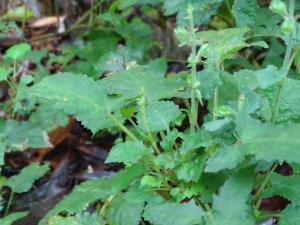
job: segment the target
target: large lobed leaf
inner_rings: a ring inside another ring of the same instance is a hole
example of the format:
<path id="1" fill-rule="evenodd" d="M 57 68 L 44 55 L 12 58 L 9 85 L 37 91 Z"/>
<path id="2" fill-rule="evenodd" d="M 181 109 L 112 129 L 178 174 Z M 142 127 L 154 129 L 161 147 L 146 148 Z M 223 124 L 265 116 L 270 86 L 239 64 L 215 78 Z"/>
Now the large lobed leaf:
<path id="1" fill-rule="evenodd" d="M 231 176 L 220 189 L 220 194 L 214 197 L 213 204 L 212 213 L 211 215 L 207 215 L 206 219 L 207 225 L 222 224 L 241 225 L 239 224 L 248 225 L 254 225 L 254 219 L 250 215 L 250 208 L 247 202 L 249 199 L 254 179 L 254 174 L 253 169 L 247 168 Z"/>
<path id="2" fill-rule="evenodd" d="M 110 114 L 121 106 L 121 101 L 117 98 L 109 97 L 103 88 L 90 78 L 86 76 L 76 75 L 69 73 L 61 73 L 48 77 L 47 77 L 37 84 L 33 86 L 30 90 L 31 95 L 40 98 L 50 100 L 47 104 L 53 104 L 53 108 L 63 110 L 68 114 L 75 115 L 78 120 L 82 122 L 82 124 L 88 128 L 94 133 L 101 129 L 107 128 L 112 126 L 112 122 L 109 118 Z"/>
<path id="3" fill-rule="evenodd" d="M 252 154 L 257 161 L 261 161 L 272 162 L 277 161 L 281 162 L 286 161 L 290 163 L 296 162 L 300 163 L 300 154 L 299 150 L 300 146 L 300 141 L 298 137 L 300 130 L 300 124 L 291 124 L 283 127 L 279 126 L 273 127 L 269 125 L 261 123 L 252 119 L 242 121 L 243 125 L 240 129 L 240 138 L 234 145 L 228 146 L 218 149 L 216 153 L 209 159 L 205 170 L 208 172 L 216 172 L 223 169 L 229 169 L 233 168 L 244 160 L 245 156 Z"/>

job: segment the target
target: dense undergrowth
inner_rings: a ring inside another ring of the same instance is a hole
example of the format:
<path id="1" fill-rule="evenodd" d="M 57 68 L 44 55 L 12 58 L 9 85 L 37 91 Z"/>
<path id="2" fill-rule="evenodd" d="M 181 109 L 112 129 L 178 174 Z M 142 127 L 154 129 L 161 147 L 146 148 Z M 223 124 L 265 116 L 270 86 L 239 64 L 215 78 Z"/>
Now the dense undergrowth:
<path id="1" fill-rule="evenodd" d="M 270 4 L 264 1 L 242 0 L 177 0 L 137 1 L 121 0 L 110 4 L 96 0 L 94 7 L 82 21 L 89 19 L 88 30 L 76 39 L 60 46 L 60 54 L 34 49 L 32 45 L 34 38 L 14 45 L 5 50 L 1 60 L 0 81 L 9 85 L 9 96 L 1 101 L 0 136 L 0 164 L 4 169 L 6 155 L 16 151 L 23 151 L 29 148 L 47 148 L 53 146 L 47 134 L 56 128 L 68 124 L 68 116 L 72 116 L 97 137 L 103 130 L 117 137 L 105 163 L 122 163 L 124 168 L 112 177 L 85 181 L 75 186 L 73 191 L 48 211 L 39 224 L 44 225 L 105 225 L 135 225 L 142 224 L 165 225 L 252 225 L 271 219 L 281 225 L 300 225 L 300 138 L 300 83 L 299 79 L 300 53 L 300 25 L 299 21 L 300 3 L 294 0 L 285 1 L 273 0 Z M 1 202 L 2 215 L 1 224 L 8 225 L 25 216 L 27 212 L 15 212 L 9 209 L 14 195 L 29 191 L 35 181 L 52 169 L 46 164 L 32 163 L 12 177 L 2 176 L 0 183 L 4 197 Z M 189 50 L 184 71 L 167 73 L 171 61 L 177 61 L 163 54 L 166 46 L 153 39 L 153 27 L 150 21 L 161 21 L 176 14 L 176 26 L 174 32 L 183 52 Z M 277 209 L 263 208 L 263 202 L 278 198 L 287 200 L 287 204 Z M 12 20 L 3 19 L 0 23 L 2 34 L 12 29 L 21 30 Z M 35 66 L 24 74 L 18 73 L 25 60 Z M 138 15 L 131 14 L 132 9 L 140 11 Z M 101 14 L 95 9 L 103 4 Z M 282 167 L 289 168 L 289 173 L 282 172 Z"/>

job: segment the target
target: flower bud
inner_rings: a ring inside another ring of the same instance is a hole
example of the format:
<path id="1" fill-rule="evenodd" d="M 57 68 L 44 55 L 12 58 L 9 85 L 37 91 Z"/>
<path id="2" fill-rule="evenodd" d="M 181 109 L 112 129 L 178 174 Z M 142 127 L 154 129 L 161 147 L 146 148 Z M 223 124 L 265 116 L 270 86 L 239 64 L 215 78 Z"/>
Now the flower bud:
<path id="1" fill-rule="evenodd" d="M 270 8 L 273 12 L 282 16 L 287 15 L 287 8 L 284 2 L 280 0 L 272 0 L 270 7 Z"/>

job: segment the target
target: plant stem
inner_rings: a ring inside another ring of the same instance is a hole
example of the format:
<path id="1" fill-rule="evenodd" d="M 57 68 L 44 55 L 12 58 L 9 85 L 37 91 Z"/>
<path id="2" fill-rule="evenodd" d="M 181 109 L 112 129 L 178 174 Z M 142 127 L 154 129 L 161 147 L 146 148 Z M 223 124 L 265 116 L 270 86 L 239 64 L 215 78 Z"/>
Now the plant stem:
<path id="1" fill-rule="evenodd" d="M 14 191 L 12 189 L 10 193 L 10 194 L 6 208 L 4 215 L 4 216 L 8 215 L 10 209 L 13 199 L 14 195 Z"/>
<path id="2" fill-rule="evenodd" d="M 188 10 L 189 15 L 189 19 L 191 36 L 191 59 L 192 57 L 191 64 L 191 90 L 191 110 L 190 119 L 191 131 L 194 132 L 195 130 L 198 118 L 198 102 L 196 98 L 196 89 L 195 84 L 197 83 L 197 79 L 196 75 L 197 71 L 196 65 L 197 67 L 196 56 L 197 58 L 196 47 L 196 37 L 194 27 L 193 10 L 191 5 Z"/>
<path id="3" fill-rule="evenodd" d="M 213 120 L 214 122 L 217 118 L 217 114 L 218 100 L 218 87 L 216 87 L 214 92 L 214 96 L 213 109 Z"/>
<path id="4" fill-rule="evenodd" d="M 256 207 L 259 208 L 261 203 L 260 195 L 261 193 L 265 188 L 269 180 L 272 173 L 274 172 L 278 165 L 277 161 L 267 173 L 264 179 L 259 188 L 255 194 L 254 196 L 254 200 L 258 201 L 256 203 Z"/>
<path id="5" fill-rule="evenodd" d="M 135 140 L 135 141 L 139 139 L 127 128 L 112 114 L 109 115 L 110 118 L 115 124 L 117 126 L 125 133 L 133 140 Z"/>
<path id="6" fill-rule="evenodd" d="M 28 12 L 28 0 L 26 0 L 24 6 L 25 4 L 25 10 L 22 20 L 22 29 L 21 27 L 23 34 L 24 35 L 26 21 Z"/>
<path id="7" fill-rule="evenodd" d="M 293 46 L 293 36 L 295 31 L 292 31 L 289 35 L 288 37 L 286 53 L 285 52 L 284 61 L 281 70 L 284 74 L 284 78 L 280 81 L 278 85 L 276 94 L 275 99 L 275 103 L 274 108 L 272 112 L 271 119 L 271 124 L 274 125 L 275 125 L 277 116 L 279 109 L 280 103 L 280 99 L 285 80 L 286 80 L 290 67 L 292 63 L 290 63 L 294 56 L 294 53 L 292 56 Z M 289 16 L 294 17 L 295 5 L 295 0 L 289 0 Z"/>

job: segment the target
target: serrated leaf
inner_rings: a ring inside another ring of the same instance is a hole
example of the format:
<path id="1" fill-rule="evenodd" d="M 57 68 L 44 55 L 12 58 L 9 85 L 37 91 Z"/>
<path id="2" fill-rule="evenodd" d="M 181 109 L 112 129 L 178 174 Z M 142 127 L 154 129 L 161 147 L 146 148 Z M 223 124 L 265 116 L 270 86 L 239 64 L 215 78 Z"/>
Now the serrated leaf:
<path id="1" fill-rule="evenodd" d="M 141 165 L 136 164 L 120 172 L 116 175 L 110 179 L 104 178 L 99 178 L 101 179 L 87 181 L 75 187 L 73 191 L 61 201 L 52 209 L 48 212 L 44 218 L 40 221 L 39 225 L 46 225 L 49 218 L 63 211 L 71 213 L 77 213 L 84 209 L 91 203 L 95 201 L 109 196 L 117 193 L 121 191 L 137 178 L 141 176 L 145 173 L 145 167 Z"/>
<path id="2" fill-rule="evenodd" d="M 36 163 L 33 163 L 23 169 L 22 170 L 19 174 L 12 177 L 5 181 L 4 186 L 7 186 L 11 188 L 13 192 L 18 193 L 20 193 L 27 192 L 31 187 L 34 182 L 45 174 L 49 169 L 50 168 L 46 165 L 40 165 Z"/>
<path id="3" fill-rule="evenodd" d="M 181 113 L 178 106 L 173 103 L 174 102 L 168 101 L 156 101 L 151 103 L 145 107 L 145 115 L 142 115 L 142 112 L 140 111 L 137 116 L 138 126 L 141 130 L 151 132 L 155 132 L 163 130 L 169 130 L 169 124 L 177 118 Z M 145 122 L 143 116 L 145 116 Z"/>
<path id="4" fill-rule="evenodd" d="M 53 104 L 53 107 L 58 110 L 63 110 L 68 114 L 75 115 L 80 122 L 94 133 L 101 129 L 112 127 L 114 125 L 109 118 L 110 114 L 121 107 L 121 103 L 120 99 L 108 96 L 101 86 L 97 85 L 95 81 L 86 76 L 82 76 L 69 73 L 62 73 L 47 77 L 37 84 L 30 88 L 30 94 L 39 98 L 46 99 L 48 100 L 48 104 Z"/>
<path id="5" fill-rule="evenodd" d="M 0 224 L 3 225 L 11 225 L 16 221 L 24 217 L 29 213 L 27 212 L 15 212 L 17 213 L 13 213 L 8 215 L 3 218 L 0 218 Z"/>
<path id="6" fill-rule="evenodd" d="M 196 34 L 198 39 L 200 43 L 207 43 L 207 48 L 211 50 L 202 56 L 206 58 L 209 65 L 214 65 L 218 66 L 224 60 L 228 58 L 232 58 L 232 55 L 241 49 L 246 47 L 249 45 L 244 41 L 246 40 L 245 35 L 248 29 L 244 28 L 228 28 L 230 29 L 225 29 L 217 31 L 212 30 L 199 32 Z"/>
<path id="7" fill-rule="evenodd" d="M 16 45 L 15 45 L 11 47 L 6 51 L 5 56 L 5 57 L 10 58 L 15 60 L 20 58 L 21 57 L 32 48 L 31 47 L 29 44 L 25 43 L 21 43 Z"/>
<path id="8" fill-rule="evenodd" d="M 218 8 L 221 4 L 223 0 L 204 0 L 200 1 L 194 0 L 184 0 L 176 1 L 164 0 L 164 4 L 165 12 L 166 15 L 171 15 L 177 13 L 177 23 L 182 26 L 188 24 L 188 14 L 187 9 L 190 4 L 193 8 L 193 15 L 195 22 L 196 25 L 207 23 L 210 19 L 212 15 L 216 12 Z"/>
<path id="9" fill-rule="evenodd" d="M 252 189 L 254 178 L 254 174 L 253 169 L 247 168 L 231 176 L 220 189 L 220 194 L 214 197 L 212 211 L 212 216 L 207 216 L 206 219 L 207 225 L 221 224 L 225 224 L 229 223 L 232 225 L 238 225 L 242 224 L 247 225 L 253 225 L 255 221 L 251 216 L 251 211 L 250 207 L 247 203 L 249 199 Z"/>
<path id="10" fill-rule="evenodd" d="M 190 201 L 190 202 L 182 204 L 178 203 L 174 203 L 152 204 L 148 204 L 145 209 L 143 216 L 146 220 L 150 222 L 154 225 L 189 225 L 200 224 L 202 223 L 203 211 L 200 207 L 196 206 L 194 202 Z"/>
<path id="11" fill-rule="evenodd" d="M 205 171 L 215 172 L 227 168 L 229 169 L 234 167 L 243 161 L 244 157 L 248 155 L 253 155 L 256 161 L 272 162 L 277 161 L 281 162 L 285 161 L 291 163 L 295 162 L 300 163 L 300 153 L 298 150 L 300 147 L 300 142 L 297 135 L 300 131 L 300 125 L 296 124 L 291 124 L 284 127 L 279 126 L 275 127 L 265 124 L 261 124 L 260 122 L 253 120 L 243 121 L 243 125 L 240 140 L 234 145 L 218 149 L 216 153 L 208 160 Z"/>
<path id="12" fill-rule="evenodd" d="M 212 138 L 210 134 L 204 130 L 199 130 L 197 131 L 192 133 L 186 134 L 183 135 L 183 141 L 180 151 L 182 154 L 186 154 L 192 151 L 201 147 L 208 147 L 212 142 Z"/>
<path id="13" fill-rule="evenodd" d="M 118 198 L 113 201 L 107 211 L 106 218 L 106 219 L 110 225 L 139 225 L 139 221 L 140 221 L 144 206 L 144 203 L 147 198 L 149 198 L 149 194 L 141 189 L 133 188 L 135 189 L 130 189 L 127 193 L 121 194 Z"/>
<path id="14" fill-rule="evenodd" d="M 128 164 L 129 163 L 135 163 L 145 155 L 151 153 L 151 150 L 146 148 L 143 143 L 142 141 L 128 141 L 123 143 L 122 143 L 112 146 L 114 147 L 110 150 L 109 155 L 105 162 L 105 163 L 109 163 L 116 162 Z"/>
<path id="15" fill-rule="evenodd" d="M 109 94 L 114 94 L 121 95 L 122 97 L 130 99 L 141 95 L 143 89 L 143 91 L 145 96 L 148 101 L 153 101 L 168 98 L 176 97 L 180 97 L 181 93 L 182 83 L 176 81 L 175 79 L 165 78 L 159 74 L 152 72 L 151 67 L 143 66 L 138 66 L 128 70 L 113 74 L 99 81 L 99 85 L 105 88 Z"/>
<path id="16" fill-rule="evenodd" d="M 236 23 L 238 27 L 244 27 L 252 24 L 255 23 L 256 15 L 257 17 L 258 6 L 257 2 L 252 0 L 235 0 L 233 5 L 232 8 L 232 13 L 236 19 Z"/>

